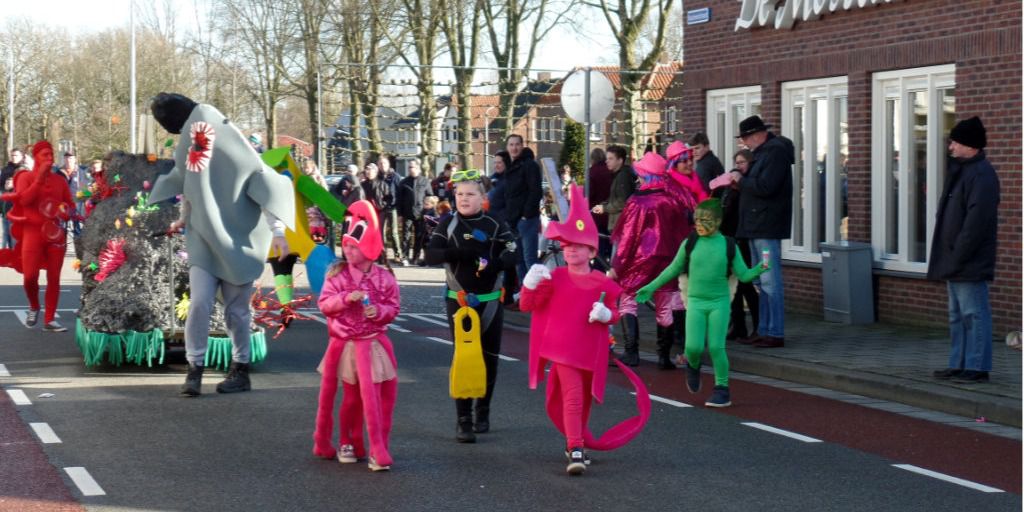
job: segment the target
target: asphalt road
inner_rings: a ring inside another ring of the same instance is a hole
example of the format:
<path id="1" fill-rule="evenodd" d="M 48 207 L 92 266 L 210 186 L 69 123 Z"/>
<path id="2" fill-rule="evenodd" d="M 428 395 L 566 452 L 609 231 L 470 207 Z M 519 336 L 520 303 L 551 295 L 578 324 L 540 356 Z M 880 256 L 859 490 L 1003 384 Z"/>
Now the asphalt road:
<path id="1" fill-rule="evenodd" d="M 24 328 L 16 311 L 25 307 L 19 286 L 0 286 L 0 383 L 8 393 L 0 399 L 0 440 L 18 449 L 0 449 L 0 506 L 58 506 L 76 499 L 89 510 L 342 510 L 368 508 L 383 510 L 700 510 L 719 511 L 922 510 L 1021 511 L 1019 442 L 733 379 L 733 409 L 709 410 L 701 406 L 705 396 L 685 392 L 682 372 L 659 372 L 647 364 L 640 370 L 656 398 L 650 422 L 634 443 L 613 452 L 593 452 L 594 463 L 582 477 L 566 476 L 562 439 L 543 413 L 543 391 L 526 389 L 527 334 L 507 328 L 502 353 L 518 361 L 501 361 L 492 414 L 492 433 L 481 435 L 474 446 L 454 442 L 454 404 L 446 396 L 451 347 L 428 337 L 448 340 L 436 282 L 415 277 L 403 280 L 403 313 L 390 334 L 397 350 L 400 384 L 391 443 L 395 463 L 390 473 L 371 473 L 364 464 L 343 465 L 312 456 L 312 434 L 319 382 L 315 369 L 326 345 L 326 329 L 320 321 L 299 322 L 271 343 L 268 360 L 254 369 L 252 393 L 217 395 L 213 389 L 221 374 L 207 371 L 202 398 L 185 400 L 176 395 L 185 370 L 181 360 L 157 367 L 84 367 L 71 332 L 54 334 Z M 595 408 L 591 426 L 596 432 L 633 413 L 633 399 L 620 376 L 612 375 L 604 404 Z M 990 492 L 902 469 L 896 464 L 908 464 L 1008 492 Z M 62 442 L 36 445 L 25 440 L 28 423 L 45 423 Z M 104 494 L 88 497 L 64 468 L 82 466 Z M 748 425 L 754 422 L 821 441 L 806 442 Z M 74 309 L 78 289 L 65 285 L 61 307 Z M 32 405 L 14 405 L 9 401 L 14 390 L 22 390 Z M 44 502 L 34 501 L 41 481 L 50 493 Z M 61 312 L 66 325 L 72 325 L 73 311 Z M 711 375 L 705 375 L 704 386 L 710 392 Z M 21 422 L 11 422 L 15 409 Z"/>

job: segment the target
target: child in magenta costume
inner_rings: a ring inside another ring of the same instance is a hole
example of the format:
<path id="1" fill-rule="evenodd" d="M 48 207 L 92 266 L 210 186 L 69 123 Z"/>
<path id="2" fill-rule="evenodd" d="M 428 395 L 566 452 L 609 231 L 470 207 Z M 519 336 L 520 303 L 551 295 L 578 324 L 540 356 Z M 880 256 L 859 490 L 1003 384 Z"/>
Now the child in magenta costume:
<path id="1" fill-rule="evenodd" d="M 366 201 L 358 201 L 349 208 L 350 217 L 348 231 L 343 235 L 342 246 L 346 261 L 335 264 L 328 272 L 318 303 L 320 309 L 328 319 L 329 345 L 320 366 L 322 378 L 314 437 L 314 455 L 326 458 L 337 457 L 340 463 L 353 463 L 366 456 L 362 434 L 364 418 L 370 443 L 369 468 L 374 471 L 387 471 L 393 462 L 388 450 L 388 441 L 397 391 L 396 361 L 392 344 L 386 334 L 387 326 L 398 315 L 400 306 L 399 288 L 393 275 L 383 267 L 373 263 L 382 252 L 383 246 L 378 220 L 372 205 Z M 343 397 L 339 415 L 339 436 L 340 450 L 336 450 L 331 441 L 333 431 L 332 418 L 339 383 L 343 388 Z"/>
<path id="2" fill-rule="evenodd" d="M 574 475 L 583 473 L 589 461 L 584 449 L 610 450 L 622 446 L 638 434 L 645 424 L 650 412 L 650 396 L 640 379 L 621 362 L 615 362 L 627 376 L 636 390 L 638 415 L 621 422 L 596 440 L 587 427 L 592 397 L 599 402 L 603 400 L 609 356 L 608 345 L 608 326 L 618 321 L 617 303 L 622 290 L 614 281 L 590 267 L 590 260 L 595 256 L 598 245 L 598 231 L 587 207 L 587 203 L 580 189 L 572 184 L 570 213 L 565 223 L 549 223 L 544 236 L 560 243 L 567 266 L 550 271 L 545 265 L 534 265 L 524 277 L 520 301 L 521 311 L 532 312 L 530 335 L 529 386 L 534 389 L 543 377 L 545 365 L 550 361 L 546 400 L 548 415 L 555 425 L 566 437 L 567 472 Z"/>

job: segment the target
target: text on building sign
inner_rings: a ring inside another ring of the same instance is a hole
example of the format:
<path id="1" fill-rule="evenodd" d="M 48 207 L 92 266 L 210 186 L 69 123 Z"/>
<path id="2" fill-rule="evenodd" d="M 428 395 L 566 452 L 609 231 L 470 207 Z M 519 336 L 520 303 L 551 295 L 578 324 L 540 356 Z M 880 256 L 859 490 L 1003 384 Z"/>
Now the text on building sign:
<path id="1" fill-rule="evenodd" d="M 740 14 L 736 21 L 734 31 L 772 26 L 776 29 L 792 28 L 797 20 L 808 21 L 816 20 L 823 15 L 842 10 L 860 9 L 880 4 L 892 3 L 900 0 L 740 0 L 742 4 Z"/>

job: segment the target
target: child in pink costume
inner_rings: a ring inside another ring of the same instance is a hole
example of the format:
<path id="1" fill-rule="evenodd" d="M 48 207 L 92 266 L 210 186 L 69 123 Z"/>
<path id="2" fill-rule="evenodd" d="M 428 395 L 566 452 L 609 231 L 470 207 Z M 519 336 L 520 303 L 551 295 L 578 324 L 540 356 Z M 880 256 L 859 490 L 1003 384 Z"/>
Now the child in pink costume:
<path id="1" fill-rule="evenodd" d="M 349 208 L 349 228 L 343 236 L 342 245 L 345 261 L 336 264 L 329 270 L 318 303 L 320 309 L 327 318 L 330 341 L 319 369 L 322 375 L 313 451 L 316 456 L 327 458 L 337 457 L 340 463 L 354 463 L 366 455 L 362 436 L 364 418 L 370 442 L 369 468 L 374 471 L 387 471 L 393 462 L 388 450 L 388 440 L 397 392 L 396 361 L 392 344 L 386 334 L 388 324 L 397 316 L 400 307 L 399 288 L 393 275 L 383 267 L 373 263 L 381 253 L 383 247 L 377 216 L 371 204 L 365 201 L 358 201 Z M 336 451 L 331 441 L 333 431 L 332 416 L 339 383 L 343 386 L 343 397 L 339 415 L 340 451 Z"/>
<path id="2" fill-rule="evenodd" d="M 627 375 L 636 389 L 639 414 L 615 426 L 599 439 L 594 439 L 587 426 L 592 397 L 599 402 L 603 400 L 609 356 L 608 345 L 608 326 L 618 321 L 617 303 L 622 289 L 602 272 L 592 270 L 589 263 L 596 253 L 598 242 L 598 233 L 580 188 L 571 185 L 571 210 L 566 223 L 548 225 L 544 236 L 560 243 L 567 266 L 550 271 L 543 265 L 533 265 L 524 278 L 520 301 L 521 311 L 532 312 L 530 335 L 529 386 L 534 389 L 543 377 L 545 365 L 550 361 L 546 401 L 549 418 L 566 437 L 567 472 L 575 475 L 582 474 L 589 462 L 583 447 L 608 450 L 620 447 L 637 435 L 645 424 L 650 412 L 650 398 L 641 380 L 622 363 L 616 362 Z"/>

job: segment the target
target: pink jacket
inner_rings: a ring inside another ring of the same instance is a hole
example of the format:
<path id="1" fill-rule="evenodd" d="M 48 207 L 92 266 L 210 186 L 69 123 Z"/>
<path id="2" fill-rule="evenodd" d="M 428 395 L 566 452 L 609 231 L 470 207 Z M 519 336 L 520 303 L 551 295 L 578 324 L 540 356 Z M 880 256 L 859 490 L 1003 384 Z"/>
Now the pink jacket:
<path id="1" fill-rule="evenodd" d="M 530 333 L 529 386 L 534 390 L 543 376 L 547 361 L 583 369 L 593 374 L 591 394 L 598 402 L 602 401 L 608 366 L 609 324 L 617 323 L 619 316 L 617 305 L 621 289 L 616 283 L 600 272 L 594 271 L 584 276 L 572 275 L 566 267 L 559 267 L 551 272 L 553 278 L 542 280 L 535 291 L 523 287 L 520 297 L 521 311 L 532 312 Z M 601 292 L 605 293 L 604 303 L 613 314 L 608 323 L 588 322 L 588 318 L 594 302 L 599 301 Z"/>
<path id="2" fill-rule="evenodd" d="M 399 288 L 393 275 L 383 267 L 375 264 L 371 267 L 369 272 L 358 278 L 354 276 L 347 263 L 340 263 L 335 273 L 326 279 L 318 301 L 319 308 L 327 318 L 329 335 L 332 341 L 342 341 L 385 335 L 388 326 L 400 312 Z M 377 308 L 378 314 L 374 319 L 368 319 L 363 316 L 363 303 L 350 304 L 344 300 L 348 294 L 356 290 L 367 292 L 370 304 Z"/>

